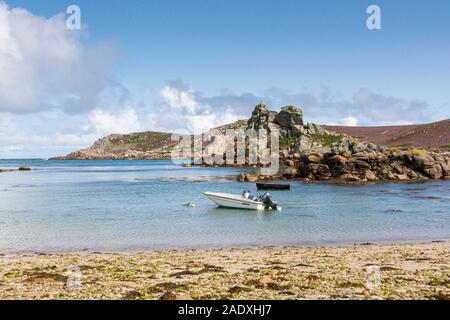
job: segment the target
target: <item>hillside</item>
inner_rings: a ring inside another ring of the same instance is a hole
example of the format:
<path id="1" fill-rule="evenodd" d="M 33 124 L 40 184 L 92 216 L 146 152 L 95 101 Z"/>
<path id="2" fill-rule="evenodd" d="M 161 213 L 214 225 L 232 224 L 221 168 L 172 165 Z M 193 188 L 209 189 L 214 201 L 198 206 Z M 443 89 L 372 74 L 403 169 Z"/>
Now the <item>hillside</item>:
<path id="1" fill-rule="evenodd" d="M 439 148 L 446 149 L 450 149 L 450 119 L 428 124 L 392 126 L 364 127 L 327 126 L 323 126 L 327 130 L 349 135 L 360 139 L 369 142 L 379 145 L 405 147 L 409 147 L 413 146 L 428 149 L 434 149 Z"/>
<path id="2" fill-rule="evenodd" d="M 132 159 L 169 159 L 171 147 L 178 143 L 171 140 L 171 134 L 159 132 L 140 132 L 142 133 L 120 134 L 112 134 L 95 142 L 91 147 L 77 151 L 61 157 L 52 158 L 51 160 L 93 160 L 102 159 L 109 160 Z"/>
<path id="3" fill-rule="evenodd" d="M 170 133 L 147 131 L 149 132 L 142 132 L 126 134 L 112 134 L 96 141 L 91 147 L 74 152 L 64 156 L 51 158 L 50 160 L 125 160 L 131 159 L 154 160 L 171 159 L 171 151 L 178 142 L 172 140 L 172 134 Z M 240 120 L 233 123 L 214 128 L 224 133 L 228 129 L 234 129 L 247 126 L 247 120 Z"/>
<path id="4" fill-rule="evenodd" d="M 290 148 L 298 153 L 301 148 L 314 149 L 315 145 L 318 152 L 323 147 L 339 140 L 341 134 L 355 137 L 362 141 L 371 143 L 381 146 L 387 146 L 408 148 L 413 146 L 428 149 L 450 149 L 450 120 L 446 120 L 428 124 L 395 126 L 365 127 L 322 126 L 325 131 L 321 132 L 321 127 L 313 124 L 304 125 L 302 110 L 291 106 L 285 107 L 279 113 L 272 111 L 262 104 L 257 106 L 249 120 L 241 120 L 216 128 L 223 132 L 227 129 L 244 128 L 252 128 L 257 130 L 262 127 L 268 127 L 268 123 L 281 129 L 280 145 L 281 149 Z M 127 134 L 116 134 L 110 135 L 97 141 L 89 148 L 77 151 L 65 156 L 53 158 L 55 160 L 79 160 L 102 159 L 112 160 L 129 159 L 170 159 L 172 148 L 178 143 L 171 140 L 171 134 L 160 132 L 142 132 Z M 222 142 L 218 140 L 214 143 L 208 142 L 206 144 L 210 150 L 220 149 Z"/>

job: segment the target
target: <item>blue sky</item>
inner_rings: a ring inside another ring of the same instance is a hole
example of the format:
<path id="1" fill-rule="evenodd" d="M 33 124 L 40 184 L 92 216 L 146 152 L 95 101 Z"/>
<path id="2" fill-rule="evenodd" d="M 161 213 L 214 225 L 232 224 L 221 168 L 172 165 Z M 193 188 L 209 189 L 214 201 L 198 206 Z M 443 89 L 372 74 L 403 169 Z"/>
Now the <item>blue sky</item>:
<path id="1" fill-rule="evenodd" d="M 275 110 L 286 104 L 300 105 L 304 109 L 308 122 L 377 125 L 426 122 L 449 118 L 450 104 L 449 82 L 450 68 L 450 1 L 365 1 L 347 0 L 343 1 L 181 0 L 150 1 L 132 0 L 61 1 L 49 0 L 9 0 L 7 26 L 13 37 L 32 37 L 13 31 L 27 19 L 40 16 L 42 25 L 74 3 L 81 8 L 83 27 L 81 31 L 64 31 L 57 36 L 62 45 L 36 32 L 43 46 L 49 41 L 54 47 L 38 53 L 39 59 L 52 58 L 58 49 L 68 47 L 66 54 L 72 58 L 56 56 L 72 66 L 66 70 L 58 69 L 59 65 L 42 68 L 40 59 L 24 75 L 32 73 L 36 80 L 59 79 L 56 85 L 39 87 L 39 97 L 18 102 L 9 95 L 5 99 L 0 88 L 0 116 L 12 131 L 23 131 L 16 143 L 4 129 L 9 138 L 3 141 L 0 128 L 0 157 L 53 155 L 88 145 L 99 136 L 118 131 L 161 130 L 167 131 L 180 129 L 187 122 L 193 127 L 215 125 L 248 115 L 254 103 L 264 100 Z M 371 4 L 379 5 L 382 13 L 382 30 L 367 30 L 367 7 Z M 13 12 L 16 7 L 26 8 L 27 18 Z M 30 55 L 35 62 L 36 52 L 26 47 L 23 55 Z M 35 143 L 25 143 L 26 136 L 33 136 Z M 50 143 L 55 135 L 61 140 L 59 144 Z M 65 17 L 50 28 L 60 28 Z M 25 88 L 25 92 L 33 92 L 33 88 Z M 74 79 L 66 80 L 75 72 Z M 68 95 L 78 99 L 67 100 Z"/>

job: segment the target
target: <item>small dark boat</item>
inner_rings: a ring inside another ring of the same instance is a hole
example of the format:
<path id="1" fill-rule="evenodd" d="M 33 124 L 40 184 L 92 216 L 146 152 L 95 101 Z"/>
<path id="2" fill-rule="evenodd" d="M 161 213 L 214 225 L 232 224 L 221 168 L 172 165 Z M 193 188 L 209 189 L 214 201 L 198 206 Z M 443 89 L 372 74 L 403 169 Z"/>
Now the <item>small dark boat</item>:
<path id="1" fill-rule="evenodd" d="M 261 183 L 257 183 L 256 185 L 258 190 L 290 190 L 290 184 L 275 184 Z"/>

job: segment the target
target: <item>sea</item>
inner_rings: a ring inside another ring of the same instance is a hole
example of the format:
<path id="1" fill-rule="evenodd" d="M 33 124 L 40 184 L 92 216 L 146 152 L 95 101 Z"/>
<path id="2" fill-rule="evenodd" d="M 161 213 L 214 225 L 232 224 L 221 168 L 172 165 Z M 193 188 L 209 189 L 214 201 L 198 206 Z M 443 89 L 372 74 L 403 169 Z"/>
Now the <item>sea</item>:
<path id="1" fill-rule="evenodd" d="M 260 246 L 321 245 L 332 246 L 374 243 L 408 243 L 450 240 L 450 181 L 434 181 L 418 183 L 396 183 L 353 185 L 339 185 L 327 183 L 313 183 L 291 182 L 291 191 L 271 191 L 271 195 L 282 207 L 281 211 L 251 211 L 219 208 L 204 195 L 205 191 L 241 194 L 245 188 L 259 195 L 254 183 L 238 183 L 235 176 L 249 169 L 225 168 L 183 167 L 170 161 L 55 161 L 32 159 L 28 160 L 0 160 L 0 168 L 5 169 L 28 165 L 33 171 L 0 172 L 0 251 L 81 251 L 85 250 L 126 251 L 197 248 L 219 248 Z M 195 208 L 185 205 L 194 202 Z"/>

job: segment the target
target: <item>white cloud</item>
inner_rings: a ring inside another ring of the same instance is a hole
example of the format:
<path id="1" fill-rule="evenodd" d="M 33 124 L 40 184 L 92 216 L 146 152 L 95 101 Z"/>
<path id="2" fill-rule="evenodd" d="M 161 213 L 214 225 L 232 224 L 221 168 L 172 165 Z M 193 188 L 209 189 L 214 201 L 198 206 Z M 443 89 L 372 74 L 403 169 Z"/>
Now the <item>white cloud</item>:
<path id="1" fill-rule="evenodd" d="M 94 107 L 100 93 L 107 84 L 104 67 L 109 55 L 109 48 L 105 47 L 86 48 L 81 44 L 79 31 L 68 30 L 65 25 L 65 18 L 62 13 L 49 18 L 37 16 L 24 9 L 18 8 L 10 9 L 4 2 L 0 2 L 0 111 L 19 113 L 34 112 L 51 108 L 64 108 L 71 112 L 81 112 Z"/>
<path id="2" fill-rule="evenodd" d="M 368 89 L 364 88 L 357 91 L 353 97 L 353 101 L 354 109 L 368 119 L 374 122 L 384 124 L 412 123 L 423 122 L 429 120 L 429 107 L 425 102 L 417 100 L 407 100 L 395 97 L 382 95 L 375 93 Z"/>
<path id="3" fill-rule="evenodd" d="M 160 94 L 164 101 L 172 108 L 180 111 L 185 110 L 190 114 L 194 114 L 197 110 L 198 104 L 194 97 L 194 92 L 192 88 L 188 88 L 187 90 L 181 90 L 175 87 L 169 86 L 171 85 L 166 85 L 161 89 Z"/>
<path id="4" fill-rule="evenodd" d="M 327 124 L 336 123 L 336 119 L 340 119 L 339 123 L 343 123 L 347 122 L 351 125 L 357 120 L 358 125 L 391 125 L 411 123 L 422 123 L 431 121 L 429 107 L 425 102 L 417 100 L 408 100 L 379 94 L 367 89 L 359 89 L 351 98 L 343 98 L 326 88 L 316 92 L 305 90 L 295 93 L 279 89 L 270 91 L 271 96 L 282 105 L 296 105 L 303 108 L 305 116 L 308 121 Z"/>
<path id="5" fill-rule="evenodd" d="M 207 97 L 195 90 L 189 85 L 178 80 L 168 82 L 159 93 L 162 100 L 159 112 L 151 112 L 150 117 L 152 123 L 156 124 L 155 130 L 171 132 L 193 132 L 197 132 L 206 131 L 212 128 L 242 119 L 248 118 L 251 111 L 260 98 L 250 94 L 238 95 L 233 94 L 227 91 L 223 95 Z"/>
<path id="6" fill-rule="evenodd" d="M 346 117 L 342 119 L 341 118 L 340 124 L 344 126 L 358 126 L 358 119 L 357 117 L 349 116 L 350 117 Z"/>
<path id="7" fill-rule="evenodd" d="M 143 126 L 140 121 L 137 113 L 135 109 L 131 107 L 128 107 L 116 114 L 100 109 L 93 110 L 89 115 L 89 121 L 96 133 L 100 136 L 115 133 L 128 133 L 143 130 Z"/>
<path id="8" fill-rule="evenodd" d="M 228 91 L 216 96 L 207 96 L 179 81 L 167 83 L 161 90 L 155 103 L 151 105 L 130 105 L 126 107 L 98 107 L 87 113 L 75 114 L 55 110 L 21 114 L 0 112 L 0 157 L 54 156 L 63 154 L 87 147 L 99 138 L 112 133 L 125 133 L 150 130 L 183 133 L 205 131 L 215 127 L 249 117 L 255 104 L 264 101 L 274 110 L 283 105 L 297 105 L 304 108 L 306 120 L 318 123 L 344 125 L 350 126 L 365 125 L 397 124 L 426 121 L 427 104 L 408 101 L 403 99 L 383 96 L 366 89 L 358 91 L 354 96 L 348 99 L 338 98 L 329 90 L 323 90 L 317 93 L 303 91 L 299 93 L 290 93 L 280 90 L 272 90 L 267 97 L 261 97 L 251 94 L 236 94 Z M 384 113 L 388 114 L 387 119 Z"/>

